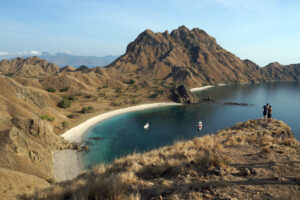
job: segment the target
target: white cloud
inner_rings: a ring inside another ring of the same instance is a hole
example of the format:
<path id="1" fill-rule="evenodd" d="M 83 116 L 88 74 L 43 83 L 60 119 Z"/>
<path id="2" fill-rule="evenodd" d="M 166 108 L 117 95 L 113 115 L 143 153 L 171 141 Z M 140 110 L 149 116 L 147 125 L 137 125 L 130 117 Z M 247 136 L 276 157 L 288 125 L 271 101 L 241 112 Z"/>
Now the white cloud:
<path id="1" fill-rule="evenodd" d="M 30 55 L 41 55 L 41 52 L 40 52 L 33 50 L 31 52 L 30 50 Z"/>
<path id="2" fill-rule="evenodd" d="M 17 55 L 21 56 L 24 55 L 28 55 L 28 52 L 26 51 L 22 51 L 24 52 L 17 52 Z"/>
<path id="3" fill-rule="evenodd" d="M 8 55 L 8 52 L 1 52 L 0 50 L 0 56 L 4 56 Z"/>
<path id="4" fill-rule="evenodd" d="M 18 57 L 19 56 L 32 55 L 41 55 L 42 53 L 38 51 L 32 50 L 31 51 L 27 51 L 17 52 Z"/>

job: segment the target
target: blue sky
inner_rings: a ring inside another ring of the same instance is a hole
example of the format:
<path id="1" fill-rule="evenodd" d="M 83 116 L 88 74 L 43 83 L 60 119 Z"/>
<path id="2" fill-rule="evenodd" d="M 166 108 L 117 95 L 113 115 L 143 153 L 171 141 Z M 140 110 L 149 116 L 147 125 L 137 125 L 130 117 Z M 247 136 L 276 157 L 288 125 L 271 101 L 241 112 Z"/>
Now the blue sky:
<path id="1" fill-rule="evenodd" d="M 74 55 L 93 55 L 97 56 L 112 55 L 119 55 L 125 52 L 127 44 L 135 39 L 144 29 L 150 29 L 156 32 L 170 31 L 184 25 L 191 29 L 197 27 L 204 30 L 209 34 L 216 38 L 218 43 L 224 48 L 230 51 L 242 59 L 250 59 L 262 66 L 275 61 L 285 64 L 300 63 L 300 1 L 294 0 L 146 0 L 42 0 L 0 0 L 0 58 L 22 55 L 38 55 L 42 52 L 64 52 Z"/>

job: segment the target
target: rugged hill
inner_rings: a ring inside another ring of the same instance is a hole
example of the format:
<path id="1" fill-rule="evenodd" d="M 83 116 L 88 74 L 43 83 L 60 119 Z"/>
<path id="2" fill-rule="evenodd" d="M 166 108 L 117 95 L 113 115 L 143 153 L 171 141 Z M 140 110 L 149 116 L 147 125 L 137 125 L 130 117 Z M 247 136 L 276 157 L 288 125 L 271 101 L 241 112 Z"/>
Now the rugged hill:
<path id="1" fill-rule="evenodd" d="M 290 128 L 281 121 L 273 120 L 269 123 L 262 120 L 251 120 L 220 131 L 216 134 L 199 137 L 183 142 L 178 142 L 171 146 L 164 147 L 141 154 L 134 154 L 117 160 L 108 166 L 100 165 L 90 172 L 79 176 L 74 180 L 59 183 L 46 190 L 37 192 L 33 199 L 135 199 L 217 199 L 223 200 L 232 199 L 286 199 L 297 200 L 300 194 L 299 178 L 300 174 L 299 164 L 300 160 L 300 144 L 293 136 Z"/>
<path id="2" fill-rule="evenodd" d="M 8 75 L 14 75 L 26 77 L 34 77 L 44 75 L 51 75 L 55 74 L 60 71 L 60 67 L 52 63 L 49 63 L 45 60 L 43 60 L 37 57 L 33 57 L 25 58 L 27 59 L 17 57 L 17 58 L 10 60 L 2 60 L 0 63 L 0 73 Z"/>
<path id="3" fill-rule="evenodd" d="M 171 83 L 183 83 L 190 87 L 199 86 L 205 84 L 228 83 L 235 83 L 260 82 L 266 80 L 260 71 L 258 66 L 254 64 L 250 64 L 241 60 L 233 54 L 227 51 L 217 44 L 215 39 L 202 30 L 195 28 L 189 31 L 185 26 L 181 26 L 177 30 L 173 30 L 170 34 L 167 31 L 163 33 L 154 33 L 150 30 L 146 30 L 138 36 L 136 40 L 128 45 L 126 53 L 108 67 L 114 68 L 123 73 L 135 73 L 139 75 L 144 79 L 161 79 Z"/>
<path id="4" fill-rule="evenodd" d="M 300 64 L 282 65 L 276 62 L 275 63 L 271 63 L 263 68 L 264 73 L 266 77 L 270 80 L 279 81 L 283 80 L 290 81 L 299 81 L 300 79 Z"/>
<path id="5" fill-rule="evenodd" d="M 162 33 L 154 33 L 150 30 L 146 30 L 137 37 L 136 40 L 130 43 L 127 48 L 126 53 L 119 58 L 107 67 L 116 69 L 120 73 L 131 74 L 135 74 L 146 80 L 163 80 L 168 83 L 184 84 L 190 87 L 201 86 L 201 85 L 223 83 L 240 83 L 261 82 L 279 80 L 298 80 L 300 65 L 282 66 L 275 66 L 271 65 L 264 68 L 261 68 L 250 60 L 241 60 L 233 54 L 227 51 L 217 44 L 216 40 L 204 31 L 196 28 L 189 30 L 185 26 L 181 26 L 170 33 L 166 32 Z"/>

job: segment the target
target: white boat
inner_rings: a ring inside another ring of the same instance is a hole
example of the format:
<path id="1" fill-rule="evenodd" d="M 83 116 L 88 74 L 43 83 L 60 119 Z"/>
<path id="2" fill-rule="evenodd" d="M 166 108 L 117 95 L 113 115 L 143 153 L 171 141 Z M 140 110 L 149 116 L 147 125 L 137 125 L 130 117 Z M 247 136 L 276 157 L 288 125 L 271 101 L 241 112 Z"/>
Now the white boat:
<path id="1" fill-rule="evenodd" d="M 149 129 L 150 124 L 148 123 L 147 122 L 144 126 L 144 129 Z"/>
<path id="2" fill-rule="evenodd" d="M 202 121 L 199 121 L 198 126 L 198 131 L 201 131 L 202 129 Z"/>

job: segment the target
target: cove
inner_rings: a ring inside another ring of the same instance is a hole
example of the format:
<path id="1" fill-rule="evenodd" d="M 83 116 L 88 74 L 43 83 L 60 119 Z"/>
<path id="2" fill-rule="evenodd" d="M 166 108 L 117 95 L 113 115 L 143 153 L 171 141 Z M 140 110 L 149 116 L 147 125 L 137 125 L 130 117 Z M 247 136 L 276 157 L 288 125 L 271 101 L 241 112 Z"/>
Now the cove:
<path id="1" fill-rule="evenodd" d="M 82 154 L 82 160 L 85 168 L 90 168 L 100 163 L 109 163 L 116 159 L 134 152 L 141 152 L 172 144 L 175 140 L 186 140 L 194 137 L 216 132 L 217 130 L 229 127 L 239 122 L 245 121 L 252 119 L 262 118 L 262 106 L 267 103 L 271 104 L 273 108 L 273 117 L 287 123 L 292 129 L 297 139 L 300 140 L 300 82 L 278 82 L 274 83 L 243 85 L 236 85 L 215 87 L 195 93 L 201 98 L 205 98 L 209 97 L 221 102 L 234 102 L 254 104 L 250 106 L 238 106 L 210 103 L 209 102 L 197 104 L 156 108 L 133 112 L 119 115 L 103 121 L 89 129 L 84 136 L 84 141 L 89 145 L 89 151 Z M 203 123 L 203 128 L 201 132 L 197 132 L 197 124 L 200 119 Z M 147 122 L 150 123 L 150 128 L 145 131 L 143 127 Z M 98 140 L 91 139 L 96 136 Z"/>

